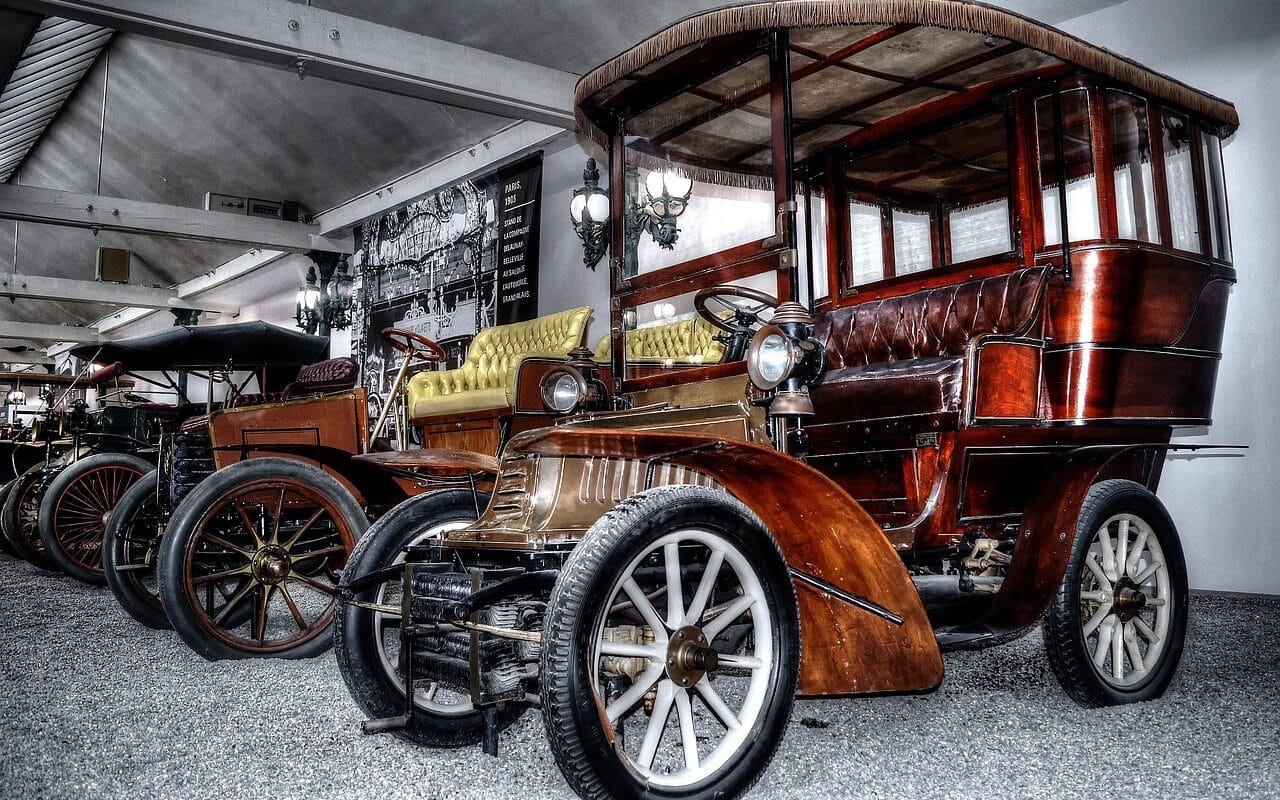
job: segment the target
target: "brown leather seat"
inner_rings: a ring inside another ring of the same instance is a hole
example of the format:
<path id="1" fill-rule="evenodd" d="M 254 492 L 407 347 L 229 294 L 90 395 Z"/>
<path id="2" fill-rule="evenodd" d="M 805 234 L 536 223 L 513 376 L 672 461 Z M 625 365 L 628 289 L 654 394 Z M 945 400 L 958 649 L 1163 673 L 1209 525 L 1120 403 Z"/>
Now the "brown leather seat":
<path id="1" fill-rule="evenodd" d="M 813 388 L 812 397 L 819 419 L 872 418 L 939 414 L 959 411 L 963 384 L 964 359 L 960 357 L 938 357 L 903 361 L 884 362 L 826 372 L 821 383 Z"/>
<path id="2" fill-rule="evenodd" d="M 1021 334 L 1031 325 L 1041 294 L 1045 269 L 1024 270 L 874 300 L 824 313 L 815 321 L 814 338 L 824 343 L 827 360 L 826 373 L 811 393 L 819 419 L 832 420 L 916 416 L 941 416 L 940 425 L 958 423 L 964 395 L 965 359 L 971 341 L 978 336 Z"/>

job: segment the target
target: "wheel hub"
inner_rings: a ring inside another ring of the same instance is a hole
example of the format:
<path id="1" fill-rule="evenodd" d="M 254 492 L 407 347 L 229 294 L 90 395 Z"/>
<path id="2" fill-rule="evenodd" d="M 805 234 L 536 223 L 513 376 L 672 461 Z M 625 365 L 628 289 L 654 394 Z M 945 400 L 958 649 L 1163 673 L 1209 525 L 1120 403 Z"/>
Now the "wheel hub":
<path id="1" fill-rule="evenodd" d="M 278 546 L 270 545 L 259 550 L 255 555 L 253 561 L 253 572 L 255 579 L 262 583 L 271 584 L 277 584 L 284 580 L 291 570 L 291 561 L 287 551 Z"/>
<path id="2" fill-rule="evenodd" d="M 704 633 L 697 626 L 687 626 L 674 632 L 668 642 L 666 669 L 668 677 L 677 685 L 683 688 L 689 688 L 698 683 L 706 672 L 716 669 L 719 664 L 717 651 L 710 647 Z"/>
<path id="3" fill-rule="evenodd" d="M 1113 594 L 1113 607 L 1116 614 L 1123 623 L 1130 620 L 1142 609 L 1147 606 L 1147 597 L 1127 575 L 1116 584 Z"/>

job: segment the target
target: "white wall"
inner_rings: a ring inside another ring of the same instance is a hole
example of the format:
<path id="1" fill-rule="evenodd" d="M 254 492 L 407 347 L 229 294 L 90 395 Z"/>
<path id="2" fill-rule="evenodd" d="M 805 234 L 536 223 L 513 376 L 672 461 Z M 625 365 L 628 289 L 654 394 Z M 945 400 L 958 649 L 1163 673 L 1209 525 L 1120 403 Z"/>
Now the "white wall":
<path id="1" fill-rule="evenodd" d="M 1180 530 L 1193 588 L 1280 594 L 1280 421 L 1280 351 L 1280 273 L 1275 262 L 1280 251 L 1280 149 L 1275 132 L 1280 128 L 1280 103 L 1276 98 L 1275 76 L 1280 73 L 1280 11 L 1273 0 L 1133 0 L 1063 23 L 1063 29 L 1237 104 L 1242 126 L 1224 147 L 1235 263 L 1239 279 L 1230 300 L 1212 424 L 1207 434 L 1184 437 L 1183 442 L 1249 445 L 1245 456 L 1234 458 L 1169 458 L 1159 493 Z"/>

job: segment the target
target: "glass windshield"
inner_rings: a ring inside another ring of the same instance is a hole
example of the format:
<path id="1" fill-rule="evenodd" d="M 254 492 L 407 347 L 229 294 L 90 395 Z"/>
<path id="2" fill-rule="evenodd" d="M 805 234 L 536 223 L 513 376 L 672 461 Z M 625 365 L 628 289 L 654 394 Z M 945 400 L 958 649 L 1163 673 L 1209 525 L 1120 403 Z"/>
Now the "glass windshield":
<path id="1" fill-rule="evenodd" d="M 626 121 L 624 208 L 625 220 L 624 279 L 688 262 L 771 236 L 774 230 L 775 206 L 773 188 L 769 81 L 771 60 L 763 52 L 698 83 Z"/>

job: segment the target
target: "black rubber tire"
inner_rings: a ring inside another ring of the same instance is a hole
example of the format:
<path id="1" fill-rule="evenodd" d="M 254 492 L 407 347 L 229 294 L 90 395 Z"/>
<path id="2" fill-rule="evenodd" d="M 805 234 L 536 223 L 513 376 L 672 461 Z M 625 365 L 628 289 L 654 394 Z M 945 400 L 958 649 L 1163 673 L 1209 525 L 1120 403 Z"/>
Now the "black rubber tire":
<path id="1" fill-rule="evenodd" d="M 1055 675 L 1067 694 L 1079 705 L 1091 708 L 1151 700 L 1163 695 L 1175 674 L 1183 648 L 1187 621 L 1188 585 L 1184 557 L 1175 526 L 1159 499 L 1142 485 L 1126 480 L 1106 480 L 1091 487 L 1083 504 L 1068 564 L 1058 592 L 1045 615 L 1042 632 L 1048 660 Z M 1080 594 L 1085 560 L 1095 534 L 1106 520 L 1120 513 L 1133 514 L 1151 526 L 1169 567 L 1173 610 L 1171 615 L 1169 636 L 1159 662 L 1146 679 L 1131 687 L 1120 688 L 1107 683 L 1097 673 L 1087 647 L 1083 629 Z"/>
<path id="2" fill-rule="evenodd" d="M 94 564 L 88 565 L 74 559 L 67 552 L 69 532 L 67 526 L 59 524 L 55 515 L 65 495 L 70 491 L 74 491 L 93 475 L 97 489 L 114 494 L 109 499 L 111 508 L 103 507 L 97 510 L 109 514 L 114 508 L 115 503 L 134 482 L 156 467 L 153 463 L 139 456 L 125 453 L 100 453 L 77 460 L 66 467 L 50 482 L 41 499 L 38 518 L 38 532 L 50 560 L 66 574 L 84 583 L 101 586 L 107 584 L 101 563 L 102 539 L 95 535 L 98 553 Z M 100 476 L 113 482 L 109 487 L 96 482 Z M 105 533 L 105 520 L 101 527 Z"/>
<path id="3" fill-rule="evenodd" d="M 44 480 L 46 465 L 42 463 L 30 468 L 19 477 L 0 510 L 0 529 L 15 555 L 44 570 L 57 572 L 57 568 L 49 558 L 34 526 L 24 534 L 19 518 L 20 511 L 19 507 L 26 496 L 36 493 L 29 501 L 38 504 L 39 483 Z"/>
<path id="4" fill-rule="evenodd" d="M 736 798 L 747 791 L 761 776 L 777 749 L 788 724 L 798 680 L 800 632 L 795 592 L 783 554 L 763 524 L 746 506 L 722 492 L 692 485 L 653 488 L 623 501 L 591 527 L 569 557 L 551 595 L 544 627 L 540 671 L 541 707 L 549 742 L 558 766 L 572 789 L 582 798 L 625 798 L 703 800 Z M 740 751 L 717 772 L 695 785 L 674 789 L 649 785 L 620 758 L 604 734 L 588 670 L 586 651 L 610 599 L 608 593 L 632 559 L 665 533 L 684 526 L 710 530 L 752 558 L 772 614 L 776 658 L 761 711 Z"/>
<path id="5" fill-rule="evenodd" d="M 154 629 L 171 629 L 157 590 L 153 593 L 142 581 L 148 576 L 154 575 L 157 543 L 150 551 L 150 569 L 145 571 L 123 570 L 118 568 L 126 565 L 129 543 L 127 537 L 150 537 L 155 535 L 155 528 L 139 529 L 145 526 L 139 514 L 147 514 L 146 519 L 152 519 L 160 513 L 156 503 L 158 470 L 152 470 L 135 483 L 123 494 L 109 518 L 103 544 L 103 567 L 107 585 L 123 609 L 132 617 L 145 626 Z"/>
<path id="6" fill-rule="evenodd" d="M 2 509 L 10 493 L 16 486 L 18 482 L 18 478 L 14 478 L 3 485 L 0 489 L 0 509 Z M 17 555 L 7 537 L 0 532 L 0 551 L 10 555 Z"/>
<path id="7" fill-rule="evenodd" d="M 193 608 L 186 591 L 189 576 L 185 572 L 185 555 L 206 512 L 226 493 L 243 484 L 265 479 L 280 478 L 305 484 L 326 495 L 340 513 L 354 543 L 358 541 L 369 525 L 366 513 L 342 484 L 319 468 L 297 460 L 264 456 L 241 461 L 219 470 L 193 488 L 176 508 L 167 524 L 159 551 L 158 566 L 160 595 L 165 612 L 173 628 L 192 649 L 210 661 L 262 657 L 267 654 L 239 649 L 218 639 L 204 627 L 200 616 Z M 332 643 L 332 624 L 324 632 L 293 646 L 276 650 L 268 655 L 273 658 L 298 659 L 315 657 L 329 649 Z"/>
<path id="8" fill-rule="evenodd" d="M 449 489 L 425 493 L 404 501 L 374 523 L 362 538 L 350 557 L 343 575 L 344 584 L 370 572 L 393 564 L 407 546 L 423 538 L 429 531 L 449 522 L 473 522 L 487 506 L 490 497 L 482 492 L 476 497 L 467 489 Z M 354 700 L 370 720 L 404 714 L 404 694 L 378 656 L 374 612 L 345 603 L 340 599 L 334 630 L 334 649 L 340 673 Z M 483 718 L 479 711 L 456 715 L 446 715 L 418 706 L 413 714 L 413 727 L 394 731 L 398 737 L 422 746 L 435 747 L 459 747 L 480 743 L 483 733 Z M 525 706 L 508 703 L 498 714 L 499 729 L 507 727 L 523 713 Z M 373 586 L 356 593 L 351 599 L 372 603 L 377 597 L 379 587 Z"/>

